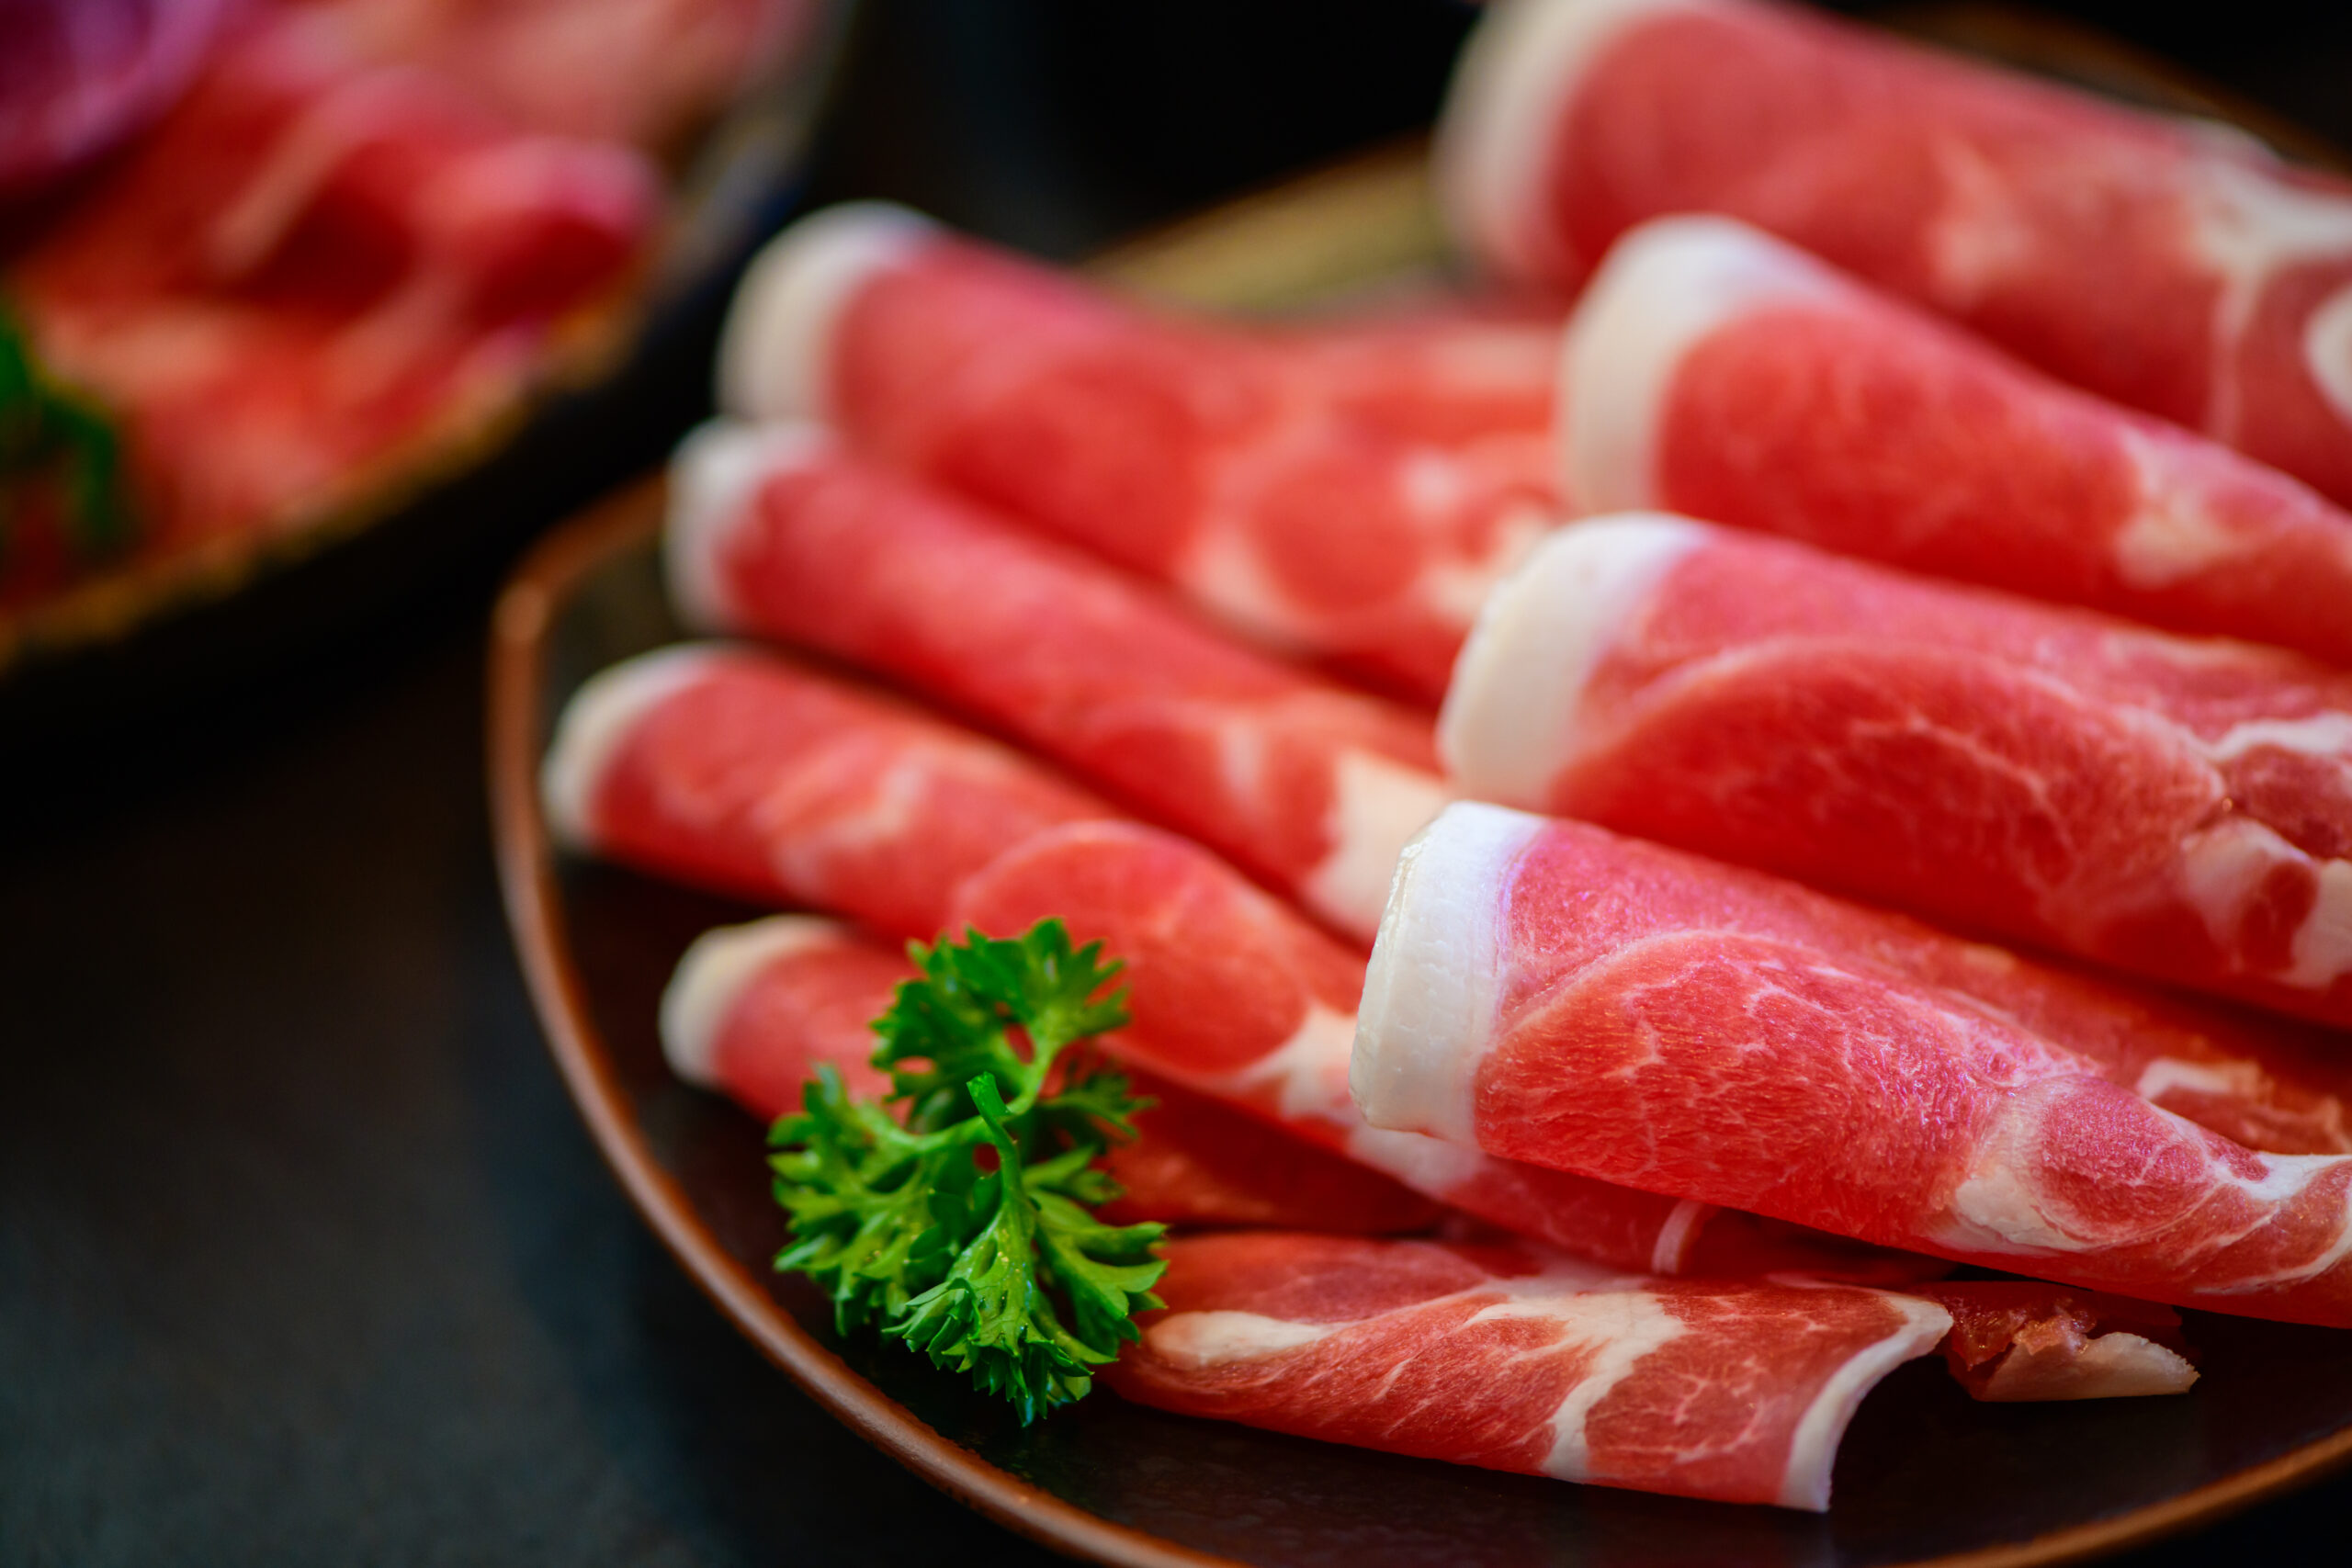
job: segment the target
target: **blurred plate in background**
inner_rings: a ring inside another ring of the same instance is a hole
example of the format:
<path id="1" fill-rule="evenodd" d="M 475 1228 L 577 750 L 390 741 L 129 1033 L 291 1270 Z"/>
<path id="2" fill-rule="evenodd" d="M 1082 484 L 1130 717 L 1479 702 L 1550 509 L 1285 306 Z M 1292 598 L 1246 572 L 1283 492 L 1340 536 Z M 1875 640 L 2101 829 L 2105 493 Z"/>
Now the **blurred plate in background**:
<path id="1" fill-rule="evenodd" d="M 281 664 L 326 637 L 379 623 L 443 582 L 505 558 L 535 525 L 574 509 L 654 458 L 703 401 L 718 320 L 741 262 L 792 210 L 853 8 L 850 0 L 810 0 L 773 64 L 726 111 L 668 157 L 669 198 L 653 255 L 630 285 L 562 322 L 514 394 L 439 423 L 395 453 L 347 498 L 169 555 L 124 560 L 52 595 L 0 614 L 0 723 L 68 735 L 115 723 L 163 703 Z"/>

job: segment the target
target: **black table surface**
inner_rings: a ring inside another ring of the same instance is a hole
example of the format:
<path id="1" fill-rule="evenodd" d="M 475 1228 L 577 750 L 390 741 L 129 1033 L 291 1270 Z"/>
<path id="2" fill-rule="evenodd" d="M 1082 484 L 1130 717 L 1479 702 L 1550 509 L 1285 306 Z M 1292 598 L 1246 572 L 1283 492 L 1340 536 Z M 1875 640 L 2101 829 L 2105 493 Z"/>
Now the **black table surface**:
<path id="1" fill-rule="evenodd" d="M 959 1508 L 842 1430 L 745 1344 L 667 1258 L 600 1164 L 546 1056 L 508 942 L 491 868 L 481 777 L 480 622 L 500 563 L 486 558 L 429 596 L 350 627 L 266 674 L 143 713 L 96 716 L 72 737 L 0 738 L 0 1562 L 10 1563 L 922 1563 L 1050 1562 L 1043 1551 Z M 1463 12 L 1440 1 L 1351 6 L 1069 0 L 908 0 L 868 6 L 816 184 L 818 195 L 894 194 L 1001 238 L 1061 254 L 1428 118 Z M 2293 10 L 2243 6 L 2227 49 L 2137 17 L 2143 39 L 2345 140 L 2346 37 L 2295 31 Z M 2120 1561 L 2140 1565 L 2339 1560 L 2348 1476 Z M 673 396 L 646 418 L 679 429 L 701 411 Z"/>

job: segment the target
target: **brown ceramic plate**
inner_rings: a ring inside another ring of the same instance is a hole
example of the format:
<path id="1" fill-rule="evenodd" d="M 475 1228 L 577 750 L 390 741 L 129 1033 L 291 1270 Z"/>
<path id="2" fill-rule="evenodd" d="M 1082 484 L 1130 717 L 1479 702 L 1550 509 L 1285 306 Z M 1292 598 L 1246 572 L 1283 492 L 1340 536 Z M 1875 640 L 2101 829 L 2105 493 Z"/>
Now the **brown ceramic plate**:
<path id="1" fill-rule="evenodd" d="M 1530 1564 L 2017 1565 L 2062 1562 L 2115 1550 L 2238 1508 L 2352 1457 L 2352 1335 L 2188 1314 L 2208 1375 L 2186 1398 L 2034 1406 L 1974 1404 L 1934 1361 L 1901 1369 L 1865 1401 L 1841 1452 L 1829 1515 L 1690 1503 L 1396 1458 L 1156 1413 L 1102 1393 L 1030 1429 L 905 1352 L 838 1337 L 816 1292 L 768 1268 L 786 1234 L 766 1190 L 760 1126 L 729 1104 L 670 1077 L 656 1037 L 657 998 L 684 947 L 703 931 L 760 911 L 554 853 L 537 804 L 536 771 L 554 715 L 595 670 L 681 636 L 662 595 L 656 547 L 663 494 L 655 479 L 627 491 L 545 540 L 518 570 L 495 610 L 490 675 L 490 766 L 498 852 L 509 914 L 538 1011 L 575 1100 L 633 1201 L 717 1304 L 811 1396 L 908 1467 L 1005 1524 L 1071 1553 L 1124 1565 L 1239 1562 L 1290 1568 L 1519 1568 Z M 1398 286 L 1438 272 L 1439 239 L 1417 148 L 1399 148 L 1251 198 L 1106 256 L 1097 269 L 1123 285 L 1218 306 L 1289 307 Z M 2215 101 L 2133 60 L 1979 7 L 1909 12 L 1908 26 L 2164 106 L 2217 113 Z"/>

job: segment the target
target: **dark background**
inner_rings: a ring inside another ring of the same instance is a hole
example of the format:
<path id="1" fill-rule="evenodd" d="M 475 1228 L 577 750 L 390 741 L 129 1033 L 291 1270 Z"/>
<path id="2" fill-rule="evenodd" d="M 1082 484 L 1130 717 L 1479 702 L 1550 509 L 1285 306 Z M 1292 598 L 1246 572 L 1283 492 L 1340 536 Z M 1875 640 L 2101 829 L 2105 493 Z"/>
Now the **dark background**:
<path id="1" fill-rule="evenodd" d="M 501 565 L 523 536 L 658 454 L 697 414 L 707 312 L 625 400 L 560 430 L 547 470 L 496 495 L 499 524 L 454 571 L 318 628 L 264 675 L 207 682 L 145 709 L 82 716 L 66 744 L 49 728 L 0 733 L 0 1561 L 8 1563 L 925 1563 L 1048 1561 L 873 1454 L 794 1391 L 696 1293 L 628 1209 L 591 1147 L 546 1057 L 512 957 L 492 876 L 481 773 L 480 623 Z M 999 240 L 1062 256 L 1428 120 L 1468 11 L 1440 0 L 876 0 L 861 15 L 812 196 L 891 195 Z M 2352 145 L 2352 7 L 2240 3 L 2179 14 L 2105 1 L 2065 9 Z M 2127 1561 L 2142 1568 L 2219 1560 L 2337 1561 L 2352 1480 L 2341 1480 Z"/>

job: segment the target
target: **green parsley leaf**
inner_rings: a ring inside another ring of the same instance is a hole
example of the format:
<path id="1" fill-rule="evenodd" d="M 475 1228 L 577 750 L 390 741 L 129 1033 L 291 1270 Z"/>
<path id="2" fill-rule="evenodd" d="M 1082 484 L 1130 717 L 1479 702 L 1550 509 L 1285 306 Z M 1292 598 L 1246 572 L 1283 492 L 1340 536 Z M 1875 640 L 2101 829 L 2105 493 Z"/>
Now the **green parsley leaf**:
<path id="1" fill-rule="evenodd" d="M 86 395 L 54 379 L 39 363 L 25 329 L 0 305 L 0 548 L 4 550 L 17 516 L 37 492 L 52 499 L 71 543 L 85 558 L 97 558 L 123 548 L 135 537 L 136 521 L 124 479 L 119 437 L 107 416 Z"/>
<path id="2" fill-rule="evenodd" d="M 904 982 L 875 1028 L 882 1042 L 873 1062 L 891 1075 L 894 1090 L 882 1103 L 854 1101 L 829 1066 L 805 1089 L 802 1111 L 780 1119 L 769 1135 L 776 1199 L 789 1213 L 794 1237 L 775 1267 L 807 1275 L 830 1294 L 842 1332 L 870 1325 L 1013 1404 L 1024 1424 L 1088 1393 L 1091 1372 L 1138 1335 L 1133 1315 L 1161 1304 L 1150 1292 L 1166 1266 L 1153 1252 L 1164 1226 L 1105 1224 L 1091 1211 L 1119 1195 L 1117 1184 L 1093 1163 L 1111 1143 L 1134 1137 L 1133 1117 L 1148 1104 L 1084 1044 L 1126 1021 L 1123 993 L 1102 997 L 1120 966 L 1102 963 L 1099 942 L 1074 949 L 1062 921 L 1049 919 L 1009 942 L 969 931 L 964 942 L 909 946 L 921 978 Z"/>

